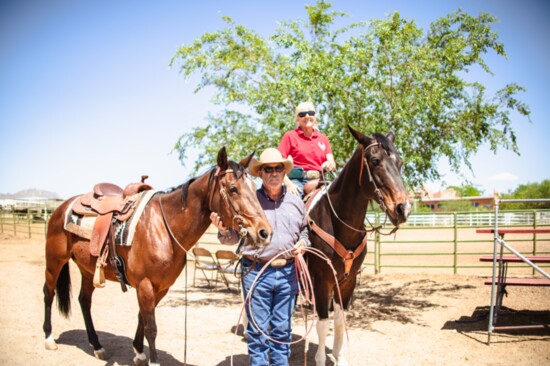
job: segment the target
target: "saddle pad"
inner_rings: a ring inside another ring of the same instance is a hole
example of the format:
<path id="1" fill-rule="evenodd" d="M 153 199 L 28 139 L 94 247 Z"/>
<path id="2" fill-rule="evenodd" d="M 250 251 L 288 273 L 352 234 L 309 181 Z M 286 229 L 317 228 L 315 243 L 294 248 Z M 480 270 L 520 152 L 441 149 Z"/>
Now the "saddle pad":
<path id="1" fill-rule="evenodd" d="M 156 190 L 148 190 L 140 193 L 140 196 L 133 205 L 135 208 L 133 214 L 128 220 L 121 222 L 115 218 L 113 225 L 115 241 L 115 245 L 131 246 L 136 226 L 144 209 L 150 200 L 157 192 Z M 68 206 L 65 215 L 65 230 L 84 238 L 90 240 L 95 222 L 97 216 L 84 216 L 73 212 L 72 207 L 78 197 Z"/>
<path id="2" fill-rule="evenodd" d="M 309 215 L 310 212 L 317 202 L 321 199 L 323 195 L 327 193 L 328 189 L 330 186 L 332 182 L 328 184 L 323 186 L 318 193 L 313 196 L 312 199 L 311 203 L 307 204 L 306 205 L 306 206 L 308 209 L 306 213 L 306 215 Z"/>

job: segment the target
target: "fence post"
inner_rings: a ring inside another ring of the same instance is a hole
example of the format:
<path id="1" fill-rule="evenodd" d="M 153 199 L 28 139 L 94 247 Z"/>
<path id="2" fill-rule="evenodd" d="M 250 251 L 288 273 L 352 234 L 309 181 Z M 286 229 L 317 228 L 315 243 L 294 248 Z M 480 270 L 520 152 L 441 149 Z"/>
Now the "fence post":
<path id="1" fill-rule="evenodd" d="M 17 234 L 16 227 L 16 215 L 14 210 L 13 217 L 13 222 L 14 236 L 18 235 Z"/>
<path id="2" fill-rule="evenodd" d="M 537 237 L 536 233 L 533 233 L 533 248 L 532 255 L 536 255 L 537 253 Z M 536 229 L 537 227 L 537 209 L 533 210 L 533 229 Z M 536 275 L 534 267 L 532 270 L 532 276 Z"/>
<path id="3" fill-rule="evenodd" d="M 28 230 L 28 237 L 31 238 L 31 226 L 33 214 L 32 213 L 30 210 L 30 209 L 27 210 L 27 214 Z"/>
<path id="4" fill-rule="evenodd" d="M 4 223 L 4 211 L 2 210 L 0 210 L 0 233 L 3 233 L 4 231 L 3 227 Z"/>
<path id="5" fill-rule="evenodd" d="M 380 272 L 380 249 L 381 251 L 380 235 L 378 231 L 376 231 L 375 234 L 375 251 L 374 255 L 375 269 L 375 274 L 379 274 Z M 380 223 L 380 213 L 376 211 L 375 220 L 375 227 L 378 227 Z"/>
<path id="6" fill-rule="evenodd" d="M 453 212 L 453 241 L 453 273 L 457 275 L 457 270 L 458 260 L 457 255 L 458 257 L 458 251 L 457 232 L 457 211 Z"/>

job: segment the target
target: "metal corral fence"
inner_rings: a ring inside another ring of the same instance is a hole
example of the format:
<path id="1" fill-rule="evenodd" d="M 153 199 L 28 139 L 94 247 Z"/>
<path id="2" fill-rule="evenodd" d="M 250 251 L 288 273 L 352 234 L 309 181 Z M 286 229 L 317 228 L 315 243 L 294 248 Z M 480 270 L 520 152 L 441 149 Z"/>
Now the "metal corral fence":
<path id="1" fill-rule="evenodd" d="M 406 225 L 402 226 L 394 235 L 369 234 L 367 247 L 368 253 L 363 266 L 363 273 L 406 272 L 430 271 L 470 274 L 480 274 L 489 273 L 490 265 L 479 263 L 479 256 L 492 254 L 493 244 L 493 236 L 476 234 L 476 228 L 494 228 L 494 212 L 454 212 L 452 213 L 419 213 L 411 215 Z M 52 209 L 37 209 L 29 208 L 25 211 L 0 211 L 0 233 L 46 238 L 47 222 Z M 550 210 L 521 210 L 519 211 L 500 211 L 498 217 L 500 227 L 542 228 L 550 226 Z M 550 255 L 550 234 L 515 234 L 506 236 L 506 241 L 512 245 L 523 254 L 538 255 Z M 219 249 L 231 249 L 234 247 L 222 246 L 217 240 L 215 231 L 212 226 L 199 241 L 199 245 Z M 366 221 L 376 225 L 385 220 L 382 213 L 369 213 Z M 518 265 L 516 271 L 522 271 L 525 266 Z M 391 230 L 391 226 L 381 231 L 387 233 Z"/>
<path id="2" fill-rule="evenodd" d="M 25 208 L 0 210 L 0 233 L 9 233 L 15 235 L 21 235 L 29 237 L 27 238 L 38 237 L 45 238 L 46 234 L 48 219 L 55 208 L 39 207 L 29 207 Z"/>
<path id="3" fill-rule="evenodd" d="M 493 228 L 495 219 L 493 212 L 454 212 L 452 213 L 422 213 L 411 215 L 406 225 L 402 226 L 394 235 L 388 236 L 373 233 L 368 242 L 368 253 L 364 263 L 364 271 L 375 273 L 387 272 L 397 268 L 401 273 L 405 269 L 412 269 L 416 272 L 420 269 L 424 271 L 447 269 L 455 273 L 473 274 L 488 273 L 484 270 L 492 267 L 479 261 L 479 256 L 493 254 L 493 235 L 484 235 L 476 234 L 476 228 Z M 519 211 L 501 211 L 498 215 L 498 227 L 537 228 L 550 226 L 550 210 L 523 210 Z M 509 234 L 505 240 L 522 253 L 533 255 L 550 254 L 550 234 Z M 368 220 L 375 225 L 384 220 L 383 216 L 369 213 Z M 524 266 L 509 267 L 520 272 Z"/>

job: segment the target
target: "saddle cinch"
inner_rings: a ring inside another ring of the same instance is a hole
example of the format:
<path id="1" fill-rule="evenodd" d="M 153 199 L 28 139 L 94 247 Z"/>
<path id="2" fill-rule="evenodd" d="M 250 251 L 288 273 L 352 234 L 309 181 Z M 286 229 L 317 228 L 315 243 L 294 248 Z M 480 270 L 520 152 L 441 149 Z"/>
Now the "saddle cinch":
<path id="1" fill-rule="evenodd" d="M 107 264 L 107 257 L 109 257 L 109 262 L 115 275 L 121 284 L 122 290 L 126 291 L 126 281 L 124 268 L 124 264 L 121 257 L 117 255 L 115 245 L 113 223 L 115 219 L 120 222 L 126 221 L 132 216 L 135 202 L 140 197 L 139 193 L 143 191 L 154 189 L 144 182 L 149 176 L 143 175 L 140 182 L 128 184 L 124 190 L 115 184 L 109 183 L 98 183 L 93 187 L 93 191 L 77 198 L 72 208 L 73 212 L 80 215 L 89 216 L 97 216 L 92 231 L 89 248 L 91 256 L 98 256 L 93 282 L 95 287 L 105 287 L 105 279 L 103 267 Z"/>

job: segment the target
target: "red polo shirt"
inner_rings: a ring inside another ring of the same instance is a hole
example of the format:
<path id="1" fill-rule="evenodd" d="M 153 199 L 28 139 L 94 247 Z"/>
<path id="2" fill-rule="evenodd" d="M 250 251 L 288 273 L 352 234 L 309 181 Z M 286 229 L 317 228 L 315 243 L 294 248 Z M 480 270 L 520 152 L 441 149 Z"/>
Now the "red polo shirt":
<path id="1" fill-rule="evenodd" d="M 296 129 L 285 133 L 278 147 L 278 149 L 284 157 L 292 156 L 295 167 L 300 167 L 307 171 L 312 170 L 321 171 L 321 165 L 327 160 L 326 155 L 332 153 L 331 147 L 328 138 L 323 134 L 317 131 L 313 132 L 312 136 L 308 137 L 304 133 L 300 128 Z"/>

